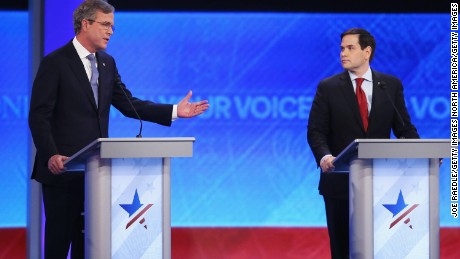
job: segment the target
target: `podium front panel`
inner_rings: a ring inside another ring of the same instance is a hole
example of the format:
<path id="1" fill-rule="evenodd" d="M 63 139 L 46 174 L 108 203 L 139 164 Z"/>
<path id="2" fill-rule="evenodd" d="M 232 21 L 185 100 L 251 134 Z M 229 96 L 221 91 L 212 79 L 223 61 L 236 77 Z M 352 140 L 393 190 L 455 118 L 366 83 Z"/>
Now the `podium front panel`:
<path id="1" fill-rule="evenodd" d="M 163 185 L 163 164 L 161 158 L 121 158 L 112 160 L 111 220 L 111 229 L 112 235 L 111 250 L 112 258 L 163 258 L 163 199 L 162 195 L 164 190 Z"/>
<path id="2" fill-rule="evenodd" d="M 429 185 L 429 159 L 373 159 L 373 208 L 374 258 L 430 258 L 430 238 L 429 212 L 430 208 Z"/>
<path id="3" fill-rule="evenodd" d="M 170 202 L 170 158 L 125 158 L 101 159 L 99 155 L 94 155 L 88 159 L 85 177 L 85 258 L 115 259 L 134 258 L 165 259 L 171 258 Z"/>

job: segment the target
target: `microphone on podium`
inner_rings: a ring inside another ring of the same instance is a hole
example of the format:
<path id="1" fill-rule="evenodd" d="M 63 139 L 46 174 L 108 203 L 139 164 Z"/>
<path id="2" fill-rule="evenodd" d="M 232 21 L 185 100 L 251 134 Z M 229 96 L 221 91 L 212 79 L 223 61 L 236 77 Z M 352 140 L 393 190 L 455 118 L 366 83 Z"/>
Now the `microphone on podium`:
<path id="1" fill-rule="evenodd" d="M 116 84 L 118 85 L 121 90 L 132 108 L 138 119 L 140 123 L 140 127 L 138 135 L 136 135 L 136 138 L 142 138 L 142 120 L 134 106 L 131 101 L 123 87 L 120 78 L 120 76 L 118 75 L 116 80 Z"/>
<path id="2" fill-rule="evenodd" d="M 381 81 L 379 81 L 378 84 L 382 89 L 385 93 L 388 99 L 392 105 L 398 117 L 402 124 L 403 128 L 407 127 L 406 126 L 404 121 L 401 115 L 391 98 L 386 90 L 387 87 L 385 82 Z M 402 137 L 400 138 L 404 138 L 406 137 Z"/>

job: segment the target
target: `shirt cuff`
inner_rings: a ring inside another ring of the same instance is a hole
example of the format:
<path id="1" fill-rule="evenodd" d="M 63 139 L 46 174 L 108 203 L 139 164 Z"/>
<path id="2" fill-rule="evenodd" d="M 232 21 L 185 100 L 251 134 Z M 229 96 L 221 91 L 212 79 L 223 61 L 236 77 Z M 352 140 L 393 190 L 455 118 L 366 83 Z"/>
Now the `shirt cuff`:
<path id="1" fill-rule="evenodd" d="M 174 120 L 178 119 L 177 110 L 177 105 L 173 105 L 172 116 L 172 121 L 176 121 Z"/>

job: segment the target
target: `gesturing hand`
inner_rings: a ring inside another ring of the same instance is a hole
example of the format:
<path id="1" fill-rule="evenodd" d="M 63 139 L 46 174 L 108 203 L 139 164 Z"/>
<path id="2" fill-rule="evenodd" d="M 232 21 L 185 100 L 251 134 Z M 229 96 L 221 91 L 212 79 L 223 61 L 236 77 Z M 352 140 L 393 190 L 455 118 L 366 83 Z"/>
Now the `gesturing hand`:
<path id="1" fill-rule="evenodd" d="M 192 95 L 192 91 L 190 90 L 186 96 L 185 97 L 185 98 L 180 101 L 177 106 L 177 113 L 178 117 L 183 118 L 190 118 L 201 114 L 206 111 L 209 107 L 209 104 L 207 100 L 203 100 L 198 102 L 190 103 L 189 101 Z"/>

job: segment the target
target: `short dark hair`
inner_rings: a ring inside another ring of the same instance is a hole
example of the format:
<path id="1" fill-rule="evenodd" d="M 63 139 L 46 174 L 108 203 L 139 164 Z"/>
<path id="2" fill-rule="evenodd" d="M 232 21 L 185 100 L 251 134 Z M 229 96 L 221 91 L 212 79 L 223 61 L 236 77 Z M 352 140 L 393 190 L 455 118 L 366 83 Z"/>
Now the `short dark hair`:
<path id="1" fill-rule="evenodd" d="M 74 12 L 73 15 L 74 32 L 77 34 L 81 31 L 81 23 L 83 19 L 92 20 L 96 19 L 96 11 L 100 11 L 106 14 L 113 13 L 115 10 L 115 8 L 104 0 L 85 0 L 80 4 Z"/>
<path id="2" fill-rule="evenodd" d="M 369 46 L 371 47 L 371 53 L 369 62 L 371 62 L 374 56 L 376 45 L 375 39 L 374 38 L 371 34 L 371 33 L 364 29 L 360 28 L 351 28 L 341 34 L 341 38 L 342 40 L 344 36 L 349 35 L 359 35 L 359 43 L 362 50 Z"/>

